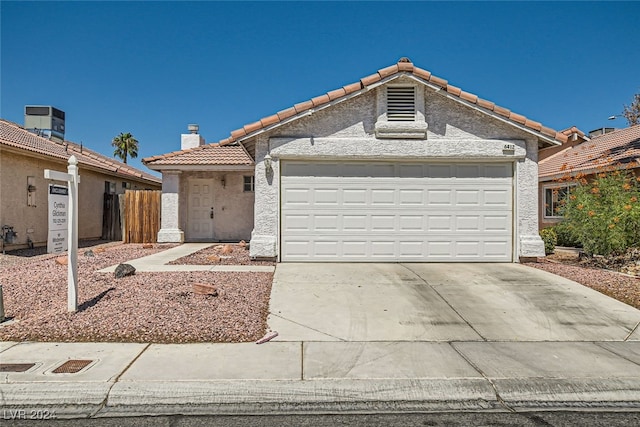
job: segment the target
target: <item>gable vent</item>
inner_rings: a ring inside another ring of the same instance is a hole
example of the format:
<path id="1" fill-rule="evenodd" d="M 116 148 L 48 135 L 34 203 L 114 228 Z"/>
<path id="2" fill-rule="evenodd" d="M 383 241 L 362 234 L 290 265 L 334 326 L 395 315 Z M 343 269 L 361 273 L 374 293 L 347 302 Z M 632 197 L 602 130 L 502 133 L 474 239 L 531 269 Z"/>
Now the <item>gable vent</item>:
<path id="1" fill-rule="evenodd" d="M 415 121 L 415 87 L 387 87 L 387 121 Z"/>

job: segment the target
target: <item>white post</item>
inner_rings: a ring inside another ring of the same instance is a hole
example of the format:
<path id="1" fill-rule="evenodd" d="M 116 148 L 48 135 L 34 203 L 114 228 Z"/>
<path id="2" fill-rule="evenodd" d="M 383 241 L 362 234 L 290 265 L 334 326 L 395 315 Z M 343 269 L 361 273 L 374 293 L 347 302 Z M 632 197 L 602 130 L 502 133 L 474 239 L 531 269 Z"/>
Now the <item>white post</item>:
<path id="1" fill-rule="evenodd" d="M 69 211 L 68 236 L 68 312 L 77 312 L 77 295 L 78 291 L 77 272 L 78 233 L 78 163 L 76 157 L 72 155 L 69 159 L 68 173 L 69 177 Z"/>

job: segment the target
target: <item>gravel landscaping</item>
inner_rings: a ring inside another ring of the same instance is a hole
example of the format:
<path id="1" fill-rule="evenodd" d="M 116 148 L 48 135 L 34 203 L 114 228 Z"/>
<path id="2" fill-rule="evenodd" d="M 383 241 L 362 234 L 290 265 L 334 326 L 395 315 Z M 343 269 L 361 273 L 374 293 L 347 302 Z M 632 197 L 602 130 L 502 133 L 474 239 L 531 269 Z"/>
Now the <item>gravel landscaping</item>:
<path id="1" fill-rule="evenodd" d="M 271 266 L 275 265 L 275 261 L 261 261 L 251 260 L 249 256 L 249 246 L 245 244 L 241 243 L 239 244 L 226 244 L 214 245 L 189 255 L 170 262 L 169 265 L 267 265 Z"/>
<path id="2" fill-rule="evenodd" d="M 3 286 L 5 316 L 11 320 L 0 325 L 0 341 L 77 341 L 181 343 L 190 342 L 245 342 L 257 340 L 265 334 L 269 302 L 273 273 L 197 272 L 142 273 L 116 280 L 113 273 L 97 273 L 96 270 L 165 250 L 176 245 L 156 245 L 146 250 L 139 244 L 111 244 L 102 250 L 94 248 L 90 257 L 83 254 L 89 248 L 79 251 L 78 267 L 79 309 L 77 313 L 67 313 L 67 266 L 58 264 L 55 255 L 43 255 L 0 266 L 0 282 Z M 195 294 L 192 286 L 196 283 L 214 284 L 218 292 L 217 296 Z"/>
<path id="3" fill-rule="evenodd" d="M 593 260 L 579 261 L 577 257 L 566 254 L 557 253 L 546 258 L 540 258 L 538 263 L 527 263 L 526 265 L 553 273 L 574 281 L 634 307 L 640 309 L 640 277 L 636 277 L 626 274 L 599 268 L 592 268 L 587 266 Z M 619 268 L 624 270 L 624 266 Z"/>

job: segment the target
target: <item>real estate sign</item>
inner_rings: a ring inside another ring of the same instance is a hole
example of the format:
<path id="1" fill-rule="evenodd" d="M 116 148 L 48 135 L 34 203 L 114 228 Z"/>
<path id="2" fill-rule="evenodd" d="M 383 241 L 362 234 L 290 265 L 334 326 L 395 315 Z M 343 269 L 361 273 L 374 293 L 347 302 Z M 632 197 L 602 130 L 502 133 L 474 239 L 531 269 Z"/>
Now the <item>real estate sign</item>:
<path id="1" fill-rule="evenodd" d="M 48 236 L 47 253 L 57 253 L 66 251 L 68 248 L 68 222 L 69 192 L 67 187 L 50 184 L 48 195 Z"/>

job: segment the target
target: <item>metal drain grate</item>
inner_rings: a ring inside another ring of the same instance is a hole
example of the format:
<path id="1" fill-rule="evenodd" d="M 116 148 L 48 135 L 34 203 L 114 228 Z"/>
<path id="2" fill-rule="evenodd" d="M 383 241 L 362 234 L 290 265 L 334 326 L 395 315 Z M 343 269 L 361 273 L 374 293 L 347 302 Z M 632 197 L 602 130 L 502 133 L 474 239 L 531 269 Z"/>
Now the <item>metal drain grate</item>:
<path id="1" fill-rule="evenodd" d="M 51 372 L 57 374 L 64 373 L 77 373 L 88 365 L 94 361 L 92 360 L 69 360 L 64 363 Z"/>
<path id="2" fill-rule="evenodd" d="M 32 368 L 36 364 L 34 363 L 0 363 L 0 372 L 25 372 Z"/>

